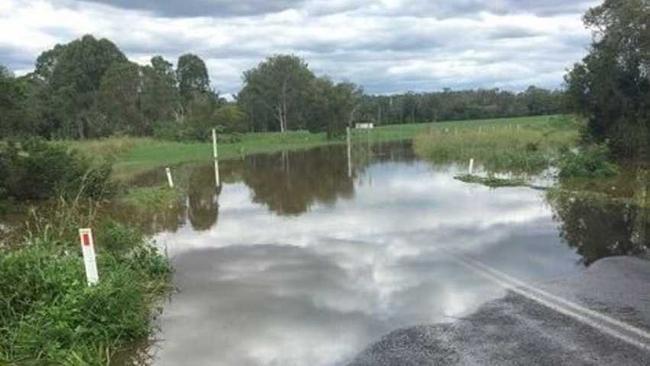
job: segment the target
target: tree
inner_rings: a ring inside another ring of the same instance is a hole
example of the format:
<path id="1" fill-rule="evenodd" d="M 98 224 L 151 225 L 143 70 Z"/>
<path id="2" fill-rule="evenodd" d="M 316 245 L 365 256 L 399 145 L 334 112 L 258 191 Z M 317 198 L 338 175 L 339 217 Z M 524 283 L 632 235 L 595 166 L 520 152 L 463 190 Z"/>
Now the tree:
<path id="1" fill-rule="evenodd" d="M 123 63 L 128 61 L 123 53 L 110 41 L 106 39 L 97 39 L 90 35 L 86 35 L 65 45 L 57 45 L 52 49 L 41 54 L 37 60 L 35 75 L 41 79 L 47 86 L 47 100 L 43 101 L 52 109 L 44 117 L 53 119 L 48 122 L 62 127 L 65 137 L 77 137 L 81 138 L 99 136 L 96 124 L 103 125 L 102 119 L 96 108 L 96 99 L 102 78 L 107 70 L 115 63 Z"/>
<path id="2" fill-rule="evenodd" d="M 141 110 L 140 103 L 142 87 L 141 68 L 136 64 L 130 63 L 118 63 L 114 64 L 107 70 L 102 79 L 99 94 L 99 107 L 101 111 L 106 118 L 106 123 L 100 126 L 97 122 L 96 129 L 96 133 L 103 136 L 118 132 L 134 135 L 145 135 L 151 133 L 151 126 L 145 118 Z"/>
<path id="3" fill-rule="evenodd" d="M 246 115 L 237 105 L 231 104 L 222 107 L 217 110 L 214 114 L 214 121 L 216 125 L 221 127 L 224 131 L 229 132 L 238 132 L 242 133 L 248 131 L 248 126 L 246 118 Z"/>
<path id="4" fill-rule="evenodd" d="M 613 151 L 620 157 L 640 157 L 649 158 L 648 144 L 650 144 L 650 28 L 650 3 L 646 0 L 606 0 L 603 4 L 588 11 L 584 18 L 585 25 L 593 31 L 593 42 L 589 54 L 570 71 L 565 78 L 567 85 L 567 95 L 570 104 L 576 112 L 586 117 L 588 122 L 587 137 L 597 141 L 607 141 Z"/>
<path id="5" fill-rule="evenodd" d="M 142 112 L 147 120 L 152 122 L 177 120 L 180 118 L 181 102 L 175 73 L 173 65 L 160 56 L 156 56 L 151 59 L 151 66 L 144 66 L 142 69 L 142 79 L 141 106 Z"/>
<path id="6" fill-rule="evenodd" d="M 278 130 L 283 132 L 289 129 L 305 128 L 305 103 L 311 84 L 315 77 L 303 59 L 293 55 L 277 55 L 268 58 L 253 69 L 244 72 L 244 86 L 240 94 L 243 107 L 253 118 L 265 118 L 262 124 L 267 129 Z M 271 121 L 276 122 L 274 127 Z"/>
<path id="7" fill-rule="evenodd" d="M 180 95 L 182 99 L 183 105 L 186 109 L 192 99 L 194 99 L 201 95 L 209 93 L 211 91 L 210 86 L 210 81 L 205 63 L 201 58 L 193 54 L 185 54 L 180 56 L 177 63 L 177 69 L 176 73 L 178 82 Z"/>
<path id="8" fill-rule="evenodd" d="M 24 112 L 23 105 L 24 95 L 17 81 L 9 70 L 0 64 L 0 135 L 5 136 L 13 135 L 19 128 L 20 121 L 24 116 Z"/>

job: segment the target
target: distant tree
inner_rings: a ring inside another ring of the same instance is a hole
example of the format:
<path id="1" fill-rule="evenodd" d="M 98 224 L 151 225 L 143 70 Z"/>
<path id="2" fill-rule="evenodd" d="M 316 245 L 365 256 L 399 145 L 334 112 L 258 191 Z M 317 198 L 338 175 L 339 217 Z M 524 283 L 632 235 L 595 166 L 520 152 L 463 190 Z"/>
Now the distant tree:
<path id="1" fill-rule="evenodd" d="M 534 115 L 557 114 L 563 112 L 563 94 L 559 91 L 542 89 L 537 87 L 530 87 L 526 91 L 518 93 L 496 89 L 486 89 L 453 91 L 447 88 L 439 92 L 431 92 L 417 93 L 411 92 L 386 96 L 380 95 L 364 95 L 361 99 L 361 104 L 354 118 L 360 121 L 380 123 L 406 123 L 469 119 L 480 119 Z"/>
<path id="2" fill-rule="evenodd" d="M 48 88 L 46 102 L 51 109 L 45 117 L 54 119 L 50 123 L 61 126 L 64 135 L 68 137 L 77 137 L 81 138 L 97 136 L 105 123 L 96 108 L 96 100 L 102 77 L 107 70 L 115 63 L 122 63 L 127 62 L 126 57 L 113 43 L 106 39 L 97 39 L 90 35 L 86 35 L 65 45 L 57 45 L 52 49 L 41 54 L 37 60 L 35 75 L 43 80 Z"/>
<path id="3" fill-rule="evenodd" d="M 146 66 L 142 68 L 142 85 L 141 106 L 142 112 L 147 120 L 152 122 L 178 120 L 181 107 L 181 102 L 175 73 L 173 65 L 160 56 L 156 56 L 151 59 L 151 66 Z"/>
<path id="4" fill-rule="evenodd" d="M 10 71 L 4 66 L 0 65 L 0 136 L 7 136 L 14 135 L 20 128 L 20 124 L 25 115 L 24 106 L 24 93 L 18 82 Z"/>
<path id="5" fill-rule="evenodd" d="M 203 60 L 199 57 L 193 54 L 185 54 L 179 57 L 177 64 L 176 76 L 178 82 L 180 95 L 182 99 L 183 105 L 186 108 L 192 100 L 211 91 L 210 85 L 210 81 L 206 66 Z M 161 67 L 159 64 L 159 70 Z"/>
<path id="6" fill-rule="evenodd" d="M 566 75 L 567 93 L 570 104 L 576 112 L 586 117 L 588 121 L 587 137 L 599 141 L 608 141 L 612 150 L 620 157 L 637 157 L 643 155 L 648 159 L 650 139 L 650 28 L 650 3 L 646 0 L 605 0 L 603 4 L 588 11 L 584 18 L 585 25 L 593 31 L 593 42 L 589 54 Z"/>
<path id="7" fill-rule="evenodd" d="M 216 110 L 213 117 L 215 124 L 226 132 L 240 132 L 240 133 L 248 131 L 248 127 L 246 115 L 237 105 L 232 104 L 228 104 Z"/>
<path id="8" fill-rule="evenodd" d="M 141 111 L 141 102 L 142 81 L 140 65 L 129 63 L 118 63 L 114 64 L 107 70 L 102 79 L 100 87 L 98 103 L 100 110 L 106 118 L 104 125 L 96 124 L 95 128 L 98 135 L 105 136 L 117 132 L 134 135 L 143 135 L 150 134 L 151 127 Z"/>
<path id="9" fill-rule="evenodd" d="M 305 115 L 307 98 L 311 84 L 315 77 L 303 59 L 293 55 L 278 55 L 267 58 L 256 67 L 244 73 L 244 86 L 240 94 L 240 99 L 243 109 L 254 118 L 264 118 L 266 128 L 283 132 L 289 129 L 297 129 L 306 127 Z M 275 126 L 270 122 L 275 120 Z"/>
<path id="10" fill-rule="evenodd" d="M 187 138 L 199 140 L 204 140 L 208 139 L 211 129 L 214 128 L 217 123 L 215 120 L 215 113 L 221 105 L 223 101 L 211 93 L 206 93 L 204 94 L 197 94 L 189 102 L 186 109 L 190 112 L 186 116 L 184 122 Z"/>

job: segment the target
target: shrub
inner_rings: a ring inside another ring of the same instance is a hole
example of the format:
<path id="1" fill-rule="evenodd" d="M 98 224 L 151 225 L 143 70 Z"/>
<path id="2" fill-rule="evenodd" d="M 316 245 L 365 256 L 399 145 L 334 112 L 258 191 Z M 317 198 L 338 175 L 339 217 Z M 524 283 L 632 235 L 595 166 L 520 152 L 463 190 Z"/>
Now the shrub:
<path id="1" fill-rule="evenodd" d="M 563 152 L 559 160 L 558 165 L 560 170 L 559 174 L 561 178 L 580 177 L 588 178 L 595 177 L 604 177 L 616 175 L 618 171 L 616 165 L 609 161 L 609 148 L 605 145 L 589 145 L 583 147 L 578 150 L 571 151 L 571 150 Z"/>
<path id="2" fill-rule="evenodd" d="M 11 142 L 4 147 L 0 148 L 0 172 L 4 173 L 0 181 L 0 190 L 7 196 L 19 199 L 44 199 L 58 196 L 71 197 L 82 196 L 94 198 L 102 198 L 111 194 L 114 188 L 109 181 L 112 169 L 110 163 L 106 162 L 95 164 L 74 150 L 70 151 L 65 147 L 60 145 L 50 144 L 38 139 L 31 139 L 18 144 Z"/>

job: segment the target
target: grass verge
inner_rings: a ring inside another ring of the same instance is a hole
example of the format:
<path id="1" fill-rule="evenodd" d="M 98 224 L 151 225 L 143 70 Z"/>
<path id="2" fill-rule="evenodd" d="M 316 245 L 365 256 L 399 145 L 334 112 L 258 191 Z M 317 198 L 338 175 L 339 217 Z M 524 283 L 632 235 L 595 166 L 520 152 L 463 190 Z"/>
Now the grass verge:
<path id="1" fill-rule="evenodd" d="M 152 310 L 157 300 L 168 288 L 171 269 L 167 260 L 143 236 L 139 231 L 129 226 L 109 221 L 95 226 L 96 246 L 100 283 L 91 287 L 86 285 L 83 261 L 73 228 L 85 224 L 86 217 L 77 216 L 87 208 L 66 205 L 58 208 L 70 211 L 55 217 L 66 220 L 44 226 L 34 225 L 25 242 L 11 248 L 3 249 L 0 255 L 0 364 L 51 365 L 107 365 L 114 354 L 134 342 L 148 337 L 152 331 Z"/>

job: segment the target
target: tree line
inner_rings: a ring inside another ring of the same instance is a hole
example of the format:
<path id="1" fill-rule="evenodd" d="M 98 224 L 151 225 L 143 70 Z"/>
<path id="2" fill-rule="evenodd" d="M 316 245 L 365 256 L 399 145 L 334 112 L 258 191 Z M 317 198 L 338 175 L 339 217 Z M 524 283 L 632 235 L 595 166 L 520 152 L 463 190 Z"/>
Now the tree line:
<path id="1" fill-rule="evenodd" d="M 362 98 L 358 119 L 381 124 L 394 124 L 493 118 L 557 114 L 565 112 L 564 93 L 558 90 L 549 90 L 531 86 L 522 92 L 515 92 L 497 89 L 485 89 L 456 91 L 446 88 L 442 92 L 408 93 L 384 96 L 372 95 L 367 95 Z"/>
<path id="2" fill-rule="evenodd" d="M 359 121 L 383 124 L 476 118 L 485 118 L 557 113 L 561 110 L 561 93 L 532 87 L 522 93 L 497 90 L 444 91 L 437 93 L 410 93 L 388 96 L 364 95 L 362 88 L 350 82 L 335 82 L 326 76 L 316 76 L 303 59 L 293 55 L 276 55 L 268 58 L 243 74 L 243 87 L 233 101 L 228 101 L 212 88 L 205 62 L 198 55 L 186 54 L 179 57 L 175 65 L 161 56 L 154 56 L 146 66 L 131 62 L 113 42 L 87 35 L 66 44 L 59 44 L 37 57 L 34 71 L 20 77 L 14 77 L 10 71 L 0 65 L 0 135 L 5 136 L 41 136 L 47 138 L 83 139 L 119 135 L 150 136 L 171 139 L 205 139 L 209 130 L 215 126 L 224 132 L 308 130 L 314 132 L 326 132 L 330 137 L 342 133 L 347 126 Z"/>
<path id="3" fill-rule="evenodd" d="M 584 140 L 607 144 L 618 157 L 650 156 L 650 3 L 646 0 L 605 0 L 603 4 L 588 11 L 584 18 L 585 25 L 594 33 L 589 55 L 567 72 L 565 90 L 547 90 L 532 86 L 521 92 L 487 89 L 379 95 L 364 94 L 362 88 L 350 82 L 334 82 L 326 76 L 316 76 L 303 59 L 292 55 L 271 56 L 243 74 L 243 87 L 233 101 L 227 101 L 213 89 L 204 60 L 196 55 L 186 54 L 179 57 L 175 66 L 160 56 L 153 57 L 147 65 L 142 66 L 130 61 L 117 46 L 107 39 L 96 39 L 91 34 L 43 52 L 36 60 L 34 72 L 15 78 L 10 71 L 0 65 L 0 136 L 19 135 L 80 139 L 101 137 L 119 134 L 177 139 L 205 139 L 209 130 L 215 126 L 225 132 L 306 130 L 336 135 L 355 122 L 373 122 L 380 124 L 524 116 L 576 112 L 588 121 Z"/>
<path id="4" fill-rule="evenodd" d="M 196 55 L 186 54 L 179 57 L 176 68 L 161 56 L 154 56 L 148 65 L 141 66 L 128 60 L 121 50 L 109 40 L 86 35 L 67 44 L 59 45 L 42 53 L 36 60 L 34 71 L 16 79 L 4 67 L 0 73 L 0 89 L 2 97 L 0 101 L 0 130 L 3 135 L 36 135 L 52 138 L 84 139 L 120 134 L 140 136 L 151 136 L 157 131 L 173 130 L 190 136 L 207 119 L 214 119 L 225 113 L 221 109 L 227 104 L 210 86 L 210 81 L 205 63 Z"/>

